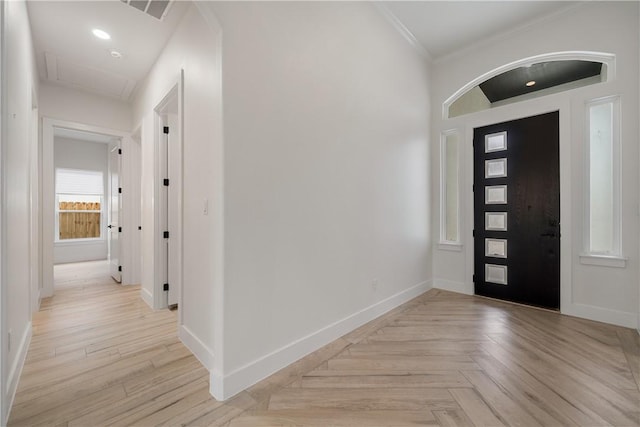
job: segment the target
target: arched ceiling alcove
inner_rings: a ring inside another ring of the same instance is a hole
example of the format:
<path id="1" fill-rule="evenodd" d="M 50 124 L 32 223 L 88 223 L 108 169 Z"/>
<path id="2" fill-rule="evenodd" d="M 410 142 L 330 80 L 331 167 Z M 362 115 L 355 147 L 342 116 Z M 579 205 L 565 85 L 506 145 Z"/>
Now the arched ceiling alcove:
<path id="1" fill-rule="evenodd" d="M 497 68 L 475 79 L 456 92 L 443 105 L 443 119 L 451 118 L 530 99 L 537 97 L 611 80 L 614 74 L 614 55 L 596 52 L 559 52 L 527 58 Z"/>

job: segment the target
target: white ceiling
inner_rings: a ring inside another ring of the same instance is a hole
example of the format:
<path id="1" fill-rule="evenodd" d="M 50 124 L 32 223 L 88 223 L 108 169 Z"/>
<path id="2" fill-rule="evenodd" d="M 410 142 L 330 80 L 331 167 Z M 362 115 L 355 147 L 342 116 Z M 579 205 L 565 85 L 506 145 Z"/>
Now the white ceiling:
<path id="1" fill-rule="evenodd" d="M 40 79 L 124 100 L 129 101 L 137 85 L 146 75 L 189 6 L 189 1 L 179 0 L 172 3 L 165 18 L 161 21 L 117 0 L 49 1 L 27 0 Z M 436 60 L 484 39 L 512 30 L 534 20 L 572 6 L 578 2 L 556 1 L 384 1 L 376 4 L 400 27 L 411 34 L 432 59 Z M 91 34 L 92 28 L 100 28 L 111 34 L 111 41 L 100 40 Z M 112 58 L 110 49 L 116 49 L 124 56 L 120 59 Z"/>
<path id="2" fill-rule="evenodd" d="M 38 1 L 31 0 L 27 2 L 40 79 L 128 101 L 138 82 L 144 78 L 175 29 L 190 4 L 185 1 L 172 2 L 165 19 L 161 21 L 117 0 L 87 1 Z M 93 28 L 100 28 L 111 35 L 111 40 L 100 40 L 90 33 Z M 113 58 L 109 52 L 112 48 L 124 55 L 119 59 Z"/>
<path id="3" fill-rule="evenodd" d="M 503 33 L 509 32 L 530 22 L 573 6 L 580 2 L 560 1 L 536 1 L 380 1 L 382 8 L 391 13 L 413 36 L 433 60 L 437 60 L 484 39 Z"/>

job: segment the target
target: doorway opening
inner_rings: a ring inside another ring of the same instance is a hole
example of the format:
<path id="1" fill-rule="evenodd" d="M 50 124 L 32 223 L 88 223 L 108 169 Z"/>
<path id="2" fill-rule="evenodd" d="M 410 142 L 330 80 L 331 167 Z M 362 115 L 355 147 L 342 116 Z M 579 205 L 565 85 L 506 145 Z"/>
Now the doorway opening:
<path id="1" fill-rule="evenodd" d="M 59 285 L 86 280 L 101 274 L 101 268 L 115 265 L 113 274 L 107 275 L 108 281 L 121 281 L 120 244 L 123 226 L 118 222 L 122 206 L 120 199 L 122 191 L 119 185 L 121 143 L 126 134 L 74 123 L 58 121 L 45 118 L 43 122 L 42 171 L 42 223 L 43 249 L 42 254 L 43 282 L 41 297 L 51 297 Z M 57 270 L 65 270 L 68 277 L 61 282 L 55 278 Z M 114 152 L 119 158 L 112 158 Z M 91 273 L 91 265 L 96 270 Z"/>
<path id="2" fill-rule="evenodd" d="M 123 231 L 118 221 L 119 216 L 121 190 L 119 186 L 120 164 L 120 138 L 102 134 L 61 128 L 54 128 L 54 185 L 55 197 L 54 278 L 54 290 L 64 288 L 111 282 L 110 277 L 117 282 L 121 282 L 121 271 L 119 256 L 119 234 Z"/>
<path id="3" fill-rule="evenodd" d="M 555 310 L 560 309 L 560 163 L 559 140 L 559 111 L 531 117 L 475 128 L 473 141 L 474 157 L 474 269 L 473 280 L 476 294 Z"/>

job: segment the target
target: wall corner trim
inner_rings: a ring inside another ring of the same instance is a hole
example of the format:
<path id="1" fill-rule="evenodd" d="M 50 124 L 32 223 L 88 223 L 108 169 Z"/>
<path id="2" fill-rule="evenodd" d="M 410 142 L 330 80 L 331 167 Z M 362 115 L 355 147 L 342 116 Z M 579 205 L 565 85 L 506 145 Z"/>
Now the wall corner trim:
<path id="1" fill-rule="evenodd" d="M 267 377 L 327 344 L 337 339 L 368 322 L 375 319 L 402 304 L 418 296 L 431 289 L 431 279 L 420 283 L 373 304 L 359 311 L 280 348 L 223 376 L 216 372 L 211 372 L 211 394 L 218 400 L 226 400 Z"/>

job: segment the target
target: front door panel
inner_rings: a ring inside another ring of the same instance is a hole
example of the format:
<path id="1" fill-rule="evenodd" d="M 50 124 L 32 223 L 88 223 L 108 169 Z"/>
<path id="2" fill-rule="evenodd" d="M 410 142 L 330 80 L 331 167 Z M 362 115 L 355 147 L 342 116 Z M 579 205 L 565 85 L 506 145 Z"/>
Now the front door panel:
<path id="1" fill-rule="evenodd" d="M 559 310 L 560 296 L 560 223 L 559 158 L 559 112 L 545 114 L 474 129 L 474 278 L 475 294 Z"/>

